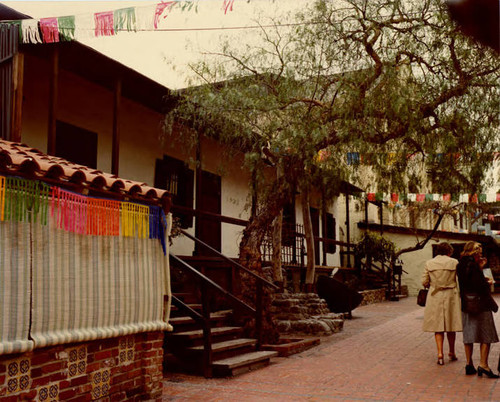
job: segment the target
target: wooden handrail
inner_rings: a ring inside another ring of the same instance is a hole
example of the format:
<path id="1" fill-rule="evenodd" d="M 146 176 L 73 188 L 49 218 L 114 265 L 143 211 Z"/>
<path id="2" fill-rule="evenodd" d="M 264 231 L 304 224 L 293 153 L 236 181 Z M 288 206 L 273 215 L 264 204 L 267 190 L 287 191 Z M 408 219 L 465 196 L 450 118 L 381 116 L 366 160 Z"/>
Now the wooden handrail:
<path id="1" fill-rule="evenodd" d="M 199 210 L 187 207 L 176 205 L 171 205 L 171 211 L 174 212 L 205 218 L 213 220 L 220 222 L 232 224 L 240 226 L 247 226 L 249 221 L 236 218 L 226 216 L 207 211 Z"/>
<path id="2" fill-rule="evenodd" d="M 207 248 L 218 256 L 225 260 L 234 266 L 252 276 L 259 281 L 276 290 L 279 290 L 279 287 L 262 277 L 251 271 L 235 261 L 221 253 L 220 252 L 204 242 L 188 233 L 181 228 L 180 232 L 187 237 L 196 242 Z"/>
<path id="3" fill-rule="evenodd" d="M 174 212 L 197 216 L 213 220 L 218 222 L 231 224 L 241 226 L 247 226 L 249 222 L 248 220 L 239 219 L 202 210 L 198 210 L 191 208 L 178 205 L 171 205 L 171 211 Z M 353 247 L 355 244 L 332 239 L 316 236 L 314 236 L 314 240 L 322 242 L 326 244 L 337 245 L 347 247 Z M 296 237 L 305 237 L 305 234 L 297 232 L 293 232 L 292 235 Z"/>
<path id="4" fill-rule="evenodd" d="M 181 300 L 174 295 L 171 295 L 171 299 L 172 303 L 173 304 L 180 309 L 184 311 L 192 318 L 196 321 L 203 322 L 204 319 L 203 316 L 193 309 L 187 305 Z"/>
<path id="5" fill-rule="evenodd" d="M 255 314 L 256 310 L 244 302 L 239 299 L 231 293 L 227 291 L 220 286 L 209 278 L 188 264 L 178 257 L 170 253 L 170 258 L 181 265 L 190 272 L 206 283 L 220 292 L 225 296 L 238 304 L 244 308 L 251 313 Z"/>

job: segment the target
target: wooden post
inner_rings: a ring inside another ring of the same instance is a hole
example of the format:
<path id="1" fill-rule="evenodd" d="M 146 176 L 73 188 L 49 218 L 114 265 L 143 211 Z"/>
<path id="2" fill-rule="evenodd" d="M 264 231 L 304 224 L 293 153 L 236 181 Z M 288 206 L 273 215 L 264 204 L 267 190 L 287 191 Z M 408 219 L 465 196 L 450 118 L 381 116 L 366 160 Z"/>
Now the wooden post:
<path id="1" fill-rule="evenodd" d="M 345 194 L 346 200 L 346 232 L 347 252 L 347 267 L 351 268 L 351 257 L 350 250 L 351 252 L 350 237 L 350 225 L 349 204 L 349 194 L 348 190 Z"/>
<path id="2" fill-rule="evenodd" d="M 324 192 L 324 188 L 322 188 L 322 202 L 321 211 L 322 221 L 321 225 L 322 229 L 322 236 L 325 240 L 327 237 L 327 226 L 326 221 L 327 217 L 326 212 L 326 204 Z M 322 242 L 322 262 L 323 266 L 327 266 L 327 248 L 329 247 L 329 243 L 326 243 L 324 239 Z"/>
<path id="3" fill-rule="evenodd" d="M 203 354 L 203 373 L 204 377 L 208 378 L 212 378 L 212 349 L 210 313 L 209 294 L 207 286 L 204 282 L 201 282 L 201 300 L 202 304 L 203 326 L 204 351 Z"/>
<path id="4" fill-rule="evenodd" d="M 198 211 L 202 209 L 201 200 L 202 179 L 201 156 L 201 135 L 198 131 L 196 139 L 195 159 L 196 157 L 195 176 L 195 211 Z M 202 219 L 201 215 L 195 214 L 195 235 L 198 236 L 198 231 L 200 230 L 200 226 Z M 194 255 L 203 255 L 203 247 L 196 242 L 193 256 Z"/>
<path id="5" fill-rule="evenodd" d="M 379 207 L 380 225 L 380 233 L 382 236 L 384 231 L 383 224 L 383 204 L 381 201 Z"/>
<path id="6" fill-rule="evenodd" d="M 264 295 L 263 290 L 263 285 L 261 281 L 257 279 L 256 284 L 256 316 L 255 327 L 257 342 L 257 350 L 259 350 L 262 345 L 262 336 L 263 304 L 263 299 Z"/>
<path id="7" fill-rule="evenodd" d="M 368 221 L 369 219 L 368 215 L 369 215 L 368 213 L 369 203 L 367 199 L 365 199 L 365 224 L 368 225 Z"/>
<path id="8" fill-rule="evenodd" d="M 23 94 L 24 72 L 24 54 L 18 51 L 13 58 L 13 111 L 11 125 L 11 140 L 14 142 L 21 142 L 22 122 L 22 108 Z"/>
<path id="9" fill-rule="evenodd" d="M 111 170 L 113 174 L 118 176 L 119 172 L 120 137 L 119 122 L 120 113 L 121 105 L 121 96 L 122 82 L 120 78 L 117 78 L 115 82 L 114 94 L 113 109 L 113 128 L 112 135 L 112 165 Z"/>
<path id="10" fill-rule="evenodd" d="M 48 114 L 48 128 L 47 151 L 48 155 L 55 155 L 56 151 L 56 130 L 57 114 L 58 92 L 59 61 L 59 51 L 57 46 L 54 46 L 52 50 L 51 59 L 51 71 L 49 79 L 49 91 Z"/>

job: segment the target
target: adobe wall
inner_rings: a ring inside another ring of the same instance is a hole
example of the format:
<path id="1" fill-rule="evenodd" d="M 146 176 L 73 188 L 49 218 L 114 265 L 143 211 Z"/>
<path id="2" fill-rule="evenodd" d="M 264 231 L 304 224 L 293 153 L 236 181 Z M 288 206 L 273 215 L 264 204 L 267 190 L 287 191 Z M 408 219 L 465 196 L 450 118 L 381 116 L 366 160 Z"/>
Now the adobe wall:
<path id="1" fill-rule="evenodd" d="M 23 354 L 0 356 L 0 399 L 7 402 L 23 400 L 52 401 L 56 400 L 67 401 L 85 401 L 105 399 L 111 401 L 156 400 L 160 402 L 162 391 L 163 332 L 150 332 L 114 338 L 42 348 Z"/>

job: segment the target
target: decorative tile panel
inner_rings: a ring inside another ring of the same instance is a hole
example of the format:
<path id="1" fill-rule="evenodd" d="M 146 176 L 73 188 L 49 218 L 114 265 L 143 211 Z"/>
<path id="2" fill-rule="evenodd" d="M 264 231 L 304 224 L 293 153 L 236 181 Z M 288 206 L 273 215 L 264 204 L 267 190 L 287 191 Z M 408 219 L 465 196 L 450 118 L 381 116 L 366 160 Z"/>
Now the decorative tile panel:
<path id="1" fill-rule="evenodd" d="M 119 364 L 125 364 L 134 361 L 135 347 L 135 339 L 132 335 L 128 337 L 124 337 L 120 339 L 119 344 Z"/>
<path id="2" fill-rule="evenodd" d="M 59 401 L 59 384 L 57 383 L 52 383 L 47 385 L 39 387 L 37 390 L 37 394 L 36 401 L 41 402 L 50 402 Z"/>
<path id="3" fill-rule="evenodd" d="M 31 364 L 29 358 L 20 358 L 18 359 L 6 362 L 7 371 L 6 374 L 6 381 L 7 395 L 10 395 L 30 390 L 31 378 L 30 372 Z"/>
<path id="4" fill-rule="evenodd" d="M 69 377 L 74 377 L 79 376 L 85 374 L 87 365 L 87 351 L 86 346 L 79 346 L 81 347 L 73 348 L 68 350 L 68 369 Z"/>
<path id="5" fill-rule="evenodd" d="M 111 374 L 111 369 L 104 369 L 97 371 L 93 372 L 90 376 L 91 380 L 92 391 L 91 392 L 92 400 L 97 400 L 97 399 L 105 397 L 109 395 Z"/>

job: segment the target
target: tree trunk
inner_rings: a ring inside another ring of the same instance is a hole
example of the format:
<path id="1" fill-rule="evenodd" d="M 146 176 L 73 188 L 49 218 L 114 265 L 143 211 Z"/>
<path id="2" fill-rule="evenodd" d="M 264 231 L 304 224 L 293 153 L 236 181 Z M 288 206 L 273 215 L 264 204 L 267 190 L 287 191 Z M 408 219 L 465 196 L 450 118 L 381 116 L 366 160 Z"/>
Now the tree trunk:
<path id="1" fill-rule="evenodd" d="M 275 219 L 273 225 L 272 248 L 273 252 L 272 253 L 272 272 L 273 280 L 283 291 L 284 283 L 284 279 L 282 271 L 281 249 L 282 243 L 282 228 L 283 212 L 282 209 Z"/>
<path id="2" fill-rule="evenodd" d="M 308 292 L 312 292 L 314 287 L 315 273 L 315 248 L 313 231 L 310 210 L 309 189 L 306 183 L 301 190 L 301 201 L 302 207 L 304 228 L 306 243 L 307 262 L 306 269 L 306 274 L 304 291 Z"/>
<path id="3" fill-rule="evenodd" d="M 270 192 L 264 203 L 265 208 L 259 208 L 256 214 L 250 218 L 249 224 L 244 230 L 242 239 L 240 245 L 240 252 L 239 261 L 241 265 L 263 277 L 261 254 L 260 248 L 264 237 L 268 229 L 272 224 L 274 220 L 281 212 L 284 206 L 289 200 L 292 193 L 292 189 L 283 178 L 280 178 L 275 186 L 274 191 Z M 272 299 L 273 290 L 264 285 L 264 294 L 262 303 L 264 313 L 262 326 L 265 343 L 276 343 L 280 337 L 272 319 L 270 306 Z M 256 304 L 256 283 L 254 278 L 242 273 L 241 278 L 242 298 L 254 307 Z M 253 317 L 245 317 L 243 323 L 246 333 L 250 336 L 254 336 L 255 324 Z"/>

